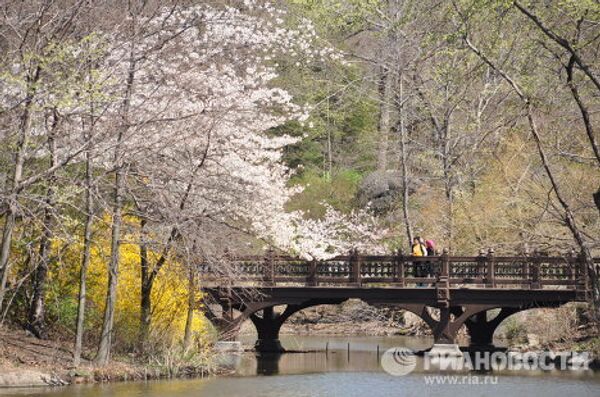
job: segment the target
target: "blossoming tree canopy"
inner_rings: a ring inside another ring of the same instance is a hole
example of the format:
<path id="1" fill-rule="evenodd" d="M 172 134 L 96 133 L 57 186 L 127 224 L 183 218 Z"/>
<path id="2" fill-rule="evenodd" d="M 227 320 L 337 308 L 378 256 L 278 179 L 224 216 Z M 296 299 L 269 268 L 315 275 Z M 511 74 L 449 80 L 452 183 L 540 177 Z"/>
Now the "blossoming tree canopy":
<path id="1" fill-rule="evenodd" d="M 301 213 L 285 214 L 284 205 L 297 190 L 289 186 L 290 170 L 282 163 L 282 149 L 300 139 L 287 136 L 275 136 L 266 131 L 291 120 L 306 121 L 308 109 L 295 103 L 290 93 L 273 85 L 277 75 L 277 57 L 284 57 L 302 62 L 317 62 L 324 56 L 336 58 L 340 55 L 331 49 L 323 51 L 313 28 L 304 20 L 297 31 L 286 26 L 285 13 L 268 5 L 259 6 L 248 3 L 247 13 L 231 8 L 214 8 L 206 6 L 165 8 L 164 13 L 139 24 L 144 27 L 139 40 L 127 35 L 127 31 L 113 33 L 115 38 L 107 64 L 112 66 L 115 81 L 131 81 L 133 86 L 121 154 L 116 161 L 130 165 L 147 191 L 136 199 L 158 209 L 163 221 L 177 226 L 179 230 L 192 225 L 197 234 L 203 219 L 219 220 L 243 229 L 251 227 L 258 237 L 271 239 L 277 246 L 302 254 L 321 252 L 324 236 L 306 232 L 314 221 L 304 221 Z M 117 134 L 104 142 L 106 150 L 100 150 L 99 163 L 109 167 L 113 159 L 109 147 L 116 145 Z M 327 246 L 345 250 L 347 246 L 332 241 L 329 235 Z M 113 118 L 106 116 L 104 129 L 114 129 Z M 116 98 L 127 84 L 113 85 Z M 110 110 L 118 115 L 123 109 L 117 104 Z M 332 219 L 335 211 L 331 208 L 328 214 Z M 335 218 L 343 224 L 344 216 Z M 298 245 L 299 233 L 303 243 Z"/>

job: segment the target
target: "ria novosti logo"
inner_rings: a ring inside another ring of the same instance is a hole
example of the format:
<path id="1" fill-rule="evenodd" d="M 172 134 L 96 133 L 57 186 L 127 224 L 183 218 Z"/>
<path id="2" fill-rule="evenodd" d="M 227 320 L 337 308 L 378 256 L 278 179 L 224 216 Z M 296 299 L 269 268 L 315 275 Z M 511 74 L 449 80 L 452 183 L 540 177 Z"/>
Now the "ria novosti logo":
<path id="1" fill-rule="evenodd" d="M 394 347 L 385 351 L 381 359 L 381 365 L 385 371 L 392 375 L 399 376 L 407 375 L 414 370 L 417 364 L 417 359 L 415 354 L 411 349 L 404 347 Z"/>
<path id="2" fill-rule="evenodd" d="M 587 352 L 558 352 L 544 351 L 519 353 L 502 351 L 488 352 L 474 352 L 470 354 L 462 354 L 458 352 L 432 352 L 423 353 L 423 370 L 478 371 L 527 370 L 540 370 L 544 371 L 555 370 L 589 370 L 589 365 L 591 361 L 591 355 Z M 394 347 L 385 351 L 381 359 L 381 364 L 384 370 L 393 376 L 402 376 L 410 373 L 417 367 L 417 358 L 414 351 L 405 347 Z"/>

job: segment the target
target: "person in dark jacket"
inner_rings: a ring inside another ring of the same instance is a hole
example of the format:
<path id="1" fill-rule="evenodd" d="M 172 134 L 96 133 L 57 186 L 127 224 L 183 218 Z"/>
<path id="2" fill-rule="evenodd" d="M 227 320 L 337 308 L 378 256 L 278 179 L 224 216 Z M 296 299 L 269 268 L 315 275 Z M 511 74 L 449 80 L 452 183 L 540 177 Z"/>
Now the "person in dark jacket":
<path id="1" fill-rule="evenodd" d="M 427 256 L 435 256 L 435 242 L 430 239 L 425 241 L 425 244 L 427 252 Z M 432 262 L 427 262 L 426 275 L 428 277 L 435 277 L 434 266 Z"/>

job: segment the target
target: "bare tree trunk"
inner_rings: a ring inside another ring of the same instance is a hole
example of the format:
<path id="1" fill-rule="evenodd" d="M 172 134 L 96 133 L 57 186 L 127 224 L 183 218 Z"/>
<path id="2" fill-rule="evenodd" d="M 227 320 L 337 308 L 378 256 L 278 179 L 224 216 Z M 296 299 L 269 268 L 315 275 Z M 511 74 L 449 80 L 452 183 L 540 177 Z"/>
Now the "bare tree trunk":
<path id="1" fill-rule="evenodd" d="M 388 149 L 390 128 L 391 112 L 390 106 L 393 92 L 393 79 L 387 66 L 383 65 L 381 67 L 379 87 L 380 105 L 379 106 L 380 110 L 378 126 L 378 134 L 377 169 L 385 171 L 387 169 L 388 161 Z"/>
<path id="2" fill-rule="evenodd" d="M 147 244 L 146 235 L 146 227 L 147 221 L 143 217 L 140 223 L 140 232 L 141 236 L 140 247 L 141 283 L 140 320 L 140 345 L 143 351 L 148 338 L 151 321 L 151 296 L 154 278 L 150 276 Z"/>
<path id="3" fill-rule="evenodd" d="M 16 221 L 20 183 L 22 178 L 26 151 L 31 127 L 31 108 L 36 90 L 35 85 L 39 79 L 42 68 L 38 66 L 34 75 L 30 82 L 27 95 L 24 102 L 24 108 L 19 128 L 19 139 L 16 146 L 15 165 L 12 180 L 12 189 L 11 193 L 7 199 L 8 204 L 0 251 L 0 312 L 2 308 L 5 295 L 9 269 L 9 259 L 11 250 L 12 236 Z"/>
<path id="4" fill-rule="evenodd" d="M 580 96 L 576 85 L 573 80 L 573 69 L 575 62 L 573 57 L 571 57 L 567 66 L 566 65 L 567 77 L 567 84 L 575 101 L 577 104 L 580 111 L 586 132 L 593 152 L 599 167 L 600 167 L 600 151 L 593 128 L 589 113 Z"/>
<path id="5" fill-rule="evenodd" d="M 447 241 L 448 248 L 452 248 L 454 233 L 454 187 L 452 163 L 451 157 L 452 153 L 452 149 L 450 145 L 450 127 L 452 112 L 451 107 L 447 108 L 442 120 L 433 113 L 434 108 L 423 92 L 419 87 L 419 83 L 416 77 L 412 76 L 415 83 L 415 90 L 417 95 L 428 110 L 428 116 L 433 128 L 432 141 L 437 150 L 436 154 L 440 158 L 443 173 L 444 189 L 447 204 L 446 211 L 446 223 L 445 238 Z M 448 97 L 446 94 L 446 103 L 448 103 Z"/>
<path id="6" fill-rule="evenodd" d="M 9 266 L 10 246 L 12 242 L 12 235 L 16 221 L 16 206 L 13 202 L 17 199 L 14 195 L 9 198 L 9 203 L 4 226 L 2 238 L 2 247 L 0 253 L 0 270 L 1 274 L 0 279 L 0 311 L 3 307 L 3 304 L 8 276 Z"/>
<path id="7" fill-rule="evenodd" d="M 45 321 L 45 296 L 47 276 L 49 268 L 50 256 L 50 247 L 53 236 L 52 225 L 52 221 L 55 197 L 55 174 L 51 174 L 46 196 L 43 221 L 42 225 L 43 231 L 40 243 L 38 259 L 33 279 L 33 297 L 30 305 L 28 319 L 28 324 L 27 328 L 37 337 L 41 339 L 46 339 L 47 335 Z M 58 114 L 54 112 L 52 128 L 48 136 L 48 146 L 51 160 L 50 167 L 54 167 L 58 161 L 56 151 L 56 145 L 55 136 L 59 120 Z"/>
<path id="8" fill-rule="evenodd" d="M 108 285 L 101 337 L 97 355 L 95 360 L 98 365 L 105 365 L 109 362 L 112 343 L 112 337 L 114 322 L 114 314 L 117 295 L 118 273 L 118 267 L 120 259 L 120 238 L 122 218 L 122 186 L 123 172 L 119 166 L 115 176 L 114 191 L 114 204 L 112 224 L 111 243 L 111 256 L 108 268 Z"/>
<path id="9" fill-rule="evenodd" d="M 452 172 L 449 159 L 450 154 L 449 151 L 449 142 L 446 138 L 443 144 L 443 160 L 444 182 L 444 188 L 447 201 L 447 209 L 446 236 L 447 244 L 449 249 L 452 249 L 454 233 L 454 188 L 452 178 Z"/>
<path id="10" fill-rule="evenodd" d="M 134 53 L 135 45 L 132 40 L 130 52 L 130 58 L 128 74 L 124 98 L 122 108 L 122 119 L 123 125 L 120 129 L 114 151 L 114 163 L 116 167 L 114 185 L 114 200 L 112 226 L 111 241 L 111 256 L 108 268 L 109 275 L 108 280 L 108 285 L 101 337 L 95 362 L 100 365 L 105 365 L 109 362 L 112 343 L 112 337 L 114 322 L 114 314 L 117 295 L 118 274 L 118 270 L 120 258 L 120 236 L 121 232 L 123 199 L 122 195 L 123 183 L 123 165 L 121 159 L 121 147 L 123 138 L 128 128 L 128 116 L 133 88 L 136 66 L 135 55 Z"/>
<path id="11" fill-rule="evenodd" d="M 78 298 L 78 307 L 76 331 L 76 338 L 74 352 L 74 365 L 77 366 L 80 364 L 82 349 L 84 328 L 87 286 L 87 274 L 90 261 L 91 242 L 91 238 L 93 223 L 93 200 L 91 188 L 91 173 L 90 154 L 86 152 L 86 220 L 84 228 L 84 247 L 80 272 L 80 282 Z"/>
<path id="12" fill-rule="evenodd" d="M 194 269 L 188 264 L 188 306 L 183 343 L 184 351 L 188 351 L 191 345 L 192 339 L 192 328 L 195 306 L 195 299 L 196 295 L 195 290 L 196 286 Z"/>
<path id="13" fill-rule="evenodd" d="M 51 226 L 52 216 L 47 208 L 45 212 L 43 224 L 44 231 L 40 243 L 37 266 L 34 273 L 32 290 L 33 294 L 29 309 L 27 329 L 33 333 L 38 339 L 46 339 L 47 335 L 45 323 L 45 301 L 46 283 L 49 266 L 49 253 L 52 236 Z M 48 201 L 45 205 L 52 205 Z"/>
<path id="14" fill-rule="evenodd" d="M 87 149 L 85 153 L 85 159 L 86 163 L 85 168 L 86 178 L 85 182 L 86 190 L 85 202 L 86 208 L 86 217 L 84 229 L 83 254 L 80 271 L 80 279 L 78 299 L 78 308 L 76 324 L 76 334 L 74 350 L 74 366 L 80 365 L 82 350 L 85 319 L 86 296 L 87 290 L 87 274 L 90 261 L 92 229 L 93 225 L 94 207 L 92 188 L 92 178 L 91 149 Z M 94 120 L 93 118 L 94 110 L 92 105 L 90 109 L 91 112 L 90 133 L 87 139 L 92 139 Z"/>
<path id="15" fill-rule="evenodd" d="M 332 175 L 333 162 L 332 147 L 332 133 L 331 129 L 332 129 L 331 123 L 330 112 L 330 104 L 329 91 L 327 94 L 327 122 L 326 126 L 327 134 L 327 177 L 330 182 Z"/>
<path id="16" fill-rule="evenodd" d="M 410 246 L 413 239 L 413 231 L 409 208 L 409 192 L 408 169 L 407 163 L 408 161 L 406 146 L 406 132 L 404 122 L 404 104 L 403 81 L 403 77 L 401 73 L 399 84 L 399 102 L 398 107 L 399 119 L 400 141 L 401 170 L 402 184 L 402 207 L 406 231 L 408 242 L 406 246 Z"/>
<path id="17" fill-rule="evenodd" d="M 327 162 L 328 162 L 327 166 L 327 170 L 328 180 L 330 181 L 332 177 L 333 160 L 332 155 L 332 141 L 331 132 L 331 128 L 328 124 L 327 129 Z"/>

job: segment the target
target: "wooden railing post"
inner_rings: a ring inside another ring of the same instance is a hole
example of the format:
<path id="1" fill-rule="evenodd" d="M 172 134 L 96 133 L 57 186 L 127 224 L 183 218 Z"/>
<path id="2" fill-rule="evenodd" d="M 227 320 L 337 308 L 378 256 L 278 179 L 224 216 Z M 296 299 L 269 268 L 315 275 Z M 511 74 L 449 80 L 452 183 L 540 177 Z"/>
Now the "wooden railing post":
<path id="1" fill-rule="evenodd" d="M 274 257 L 274 251 L 272 247 L 269 247 L 266 254 L 265 261 L 265 265 L 264 269 L 265 273 L 264 278 L 267 285 L 275 285 L 275 271 L 274 260 L 273 255 Z"/>
<path id="2" fill-rule="evenodd" d="M 358 250 L 356 248 L 354 251 L 355 260 L 354 263 L 354 269 L 353 269 L 355 277 L 355 282 L 356 282 L 358 286 L 360 286 L 362 282 L 361 277 L 361 273 L 362 261 Z"/>
<path id="3" fill-rule="evenodd" d="M 540 289 L 540 255 L 537 250 L 535 250 L 531 262 L 531 288 L 534 289 Z"/>
<path id="4" fill-rule="evenodd" d="M 436 283 L 436 296 L 438 304 L 442 307 L 449 307 L 450 298 L 449 271 L 449 250 L 445 247 L 441 256 L 441 271 Z"/>
<path id="5" fill-rule="evenodd" d="M 444 247 L 442 255 L 441 271 L 440 276 L 442 277 L 449 278 L 449 251 L 446 247 L 445 249 Z"/>
<path id="6" fill-rule="evenodd" d="M 522 277 L 524 284 L 522 284 L 525 288 L 530 289 L 532 288 L 531 284 L 530 273 L 530 262 L 529 264 L 530 258 L 530 254 L 529 247 L 526 243 L 524 249 L 523 254 L 524 258 L 525 258 L 523 262 Z"/>
<path id="7" fill-rule="evenodd" d="M 233 258 L 228 247 L 224 247 L 223 255 L 222 259 L 225 263 L 225 268 L 229 268 L 227 267 L 233 268 L 233 271 L 240 271 L 236 267 L 234 263 L 232 263 Z M 223 277 L 223 275 L 217 272 L 217 275 L 215 279 L 219 281 L 223 281 L 221 279 L 225 278 L 225 280 L 229 287 L 230 287 L 233 279 L 232 277 Z M 211 271 L 211 273 L 215 271 L 214 267 Z M 212 269 L 213 265 L 209 265 Z"/>
<path id="8" fill-rule="evenodd" d="M 493 248 L 489 248 L 487 256 L 487 268 L 486 283 L 486 287 L 490 288 L 494 288 L 496 287 L 495 280 L 495 265 L 494 250 Z"/>
<path id="9" fill-rule="evenodd" d="M 392 267 L 391 272 L 392 282 L 395 283 L 398 281 L 398 275 L 399 259 L 398 250 L 396 250 L 392 252 Z"/>
<path id="10" fill-rule="evenodd" d="M 484 283 L 485 285 L 487 276 L 486 271 L 487 273 L 486 266 L 486 252 L 484 248 L 480 249 L 478 259 L 477 257 L 478 263 L 478 274 L 482 279 L 483 285 Z"/>
<path id="11" fill-rule="evenodd" d="M 404 287 L 405 285 L 405 254 L 403 249 L 402 248 L 397 251 L 396 262 L 395 276 L 394 281 L 398 282 L 400 287 Z"/>
<path id="12" fill-rule="evenodd" d="M 578 290 L 577 295 L 580 295 L 581 299 L 588 300 L 588 297 L 590 289 L 590 285 L 589 274 L 585 259 L 585 255 L 582 251 L 577 257 L 577 263 L 579 271 Z"/>
<path id="13" fill-rule="evenodd" d="M 567 254 L 567 270 L 568 268 L 567 274 L 568 280 L 574 284 L 569 288 L 577 290 L 577 261 L 575 260 L 576 256 L 576 251 L 572 248 Z"/>
<path id="14" fill-rule="evenodd" d="M 316 286 L 317 284 L 317 260 L 314 259 L 310 261 L 309 266 L 308 272 L 309 272 L 307 279 L 307 285 L 310 286 Z"/>
<path id="15" fill-rule="evenodd" d="M 350 252 L 350 282 L 355 283 L 360 286 L 361 282 L 361 268 L 360 257 L 357 249 L 352 249 Z"/>

